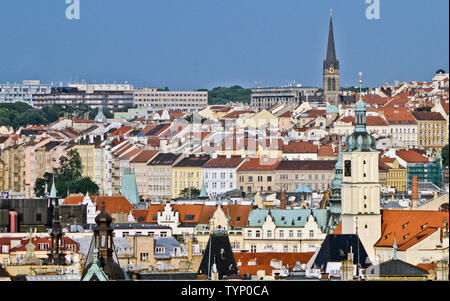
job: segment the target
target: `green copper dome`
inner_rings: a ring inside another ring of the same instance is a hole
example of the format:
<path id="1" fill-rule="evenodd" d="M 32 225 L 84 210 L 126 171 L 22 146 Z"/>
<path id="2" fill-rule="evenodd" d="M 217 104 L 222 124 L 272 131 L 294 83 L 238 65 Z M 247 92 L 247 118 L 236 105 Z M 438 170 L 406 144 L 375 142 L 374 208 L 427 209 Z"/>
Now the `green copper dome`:
<path id="1" fill-rule="evenodd" d="M 376 142 L 375 138 L 370 135 L 366 130 L 366 105 L 362 98 L 360 93 L 360 98 L 355 106 L 355 131 L 351 135 L 347 137 L 346 142 L 346 147 L 345 152 L 376 152 Z"/>

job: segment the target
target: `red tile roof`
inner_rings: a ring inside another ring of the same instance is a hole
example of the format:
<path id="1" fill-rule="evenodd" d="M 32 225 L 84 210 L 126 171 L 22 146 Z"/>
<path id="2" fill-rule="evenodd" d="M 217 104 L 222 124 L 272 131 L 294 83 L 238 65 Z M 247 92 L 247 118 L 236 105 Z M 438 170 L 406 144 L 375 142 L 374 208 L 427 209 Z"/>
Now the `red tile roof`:
<path id="1" fill-rule="evenodd" d="M 240 275 L 256 275 L 258 270 L 264 270 L 266 275 L 271 275 L 275 268 L 271 266 L 271 260 L 281 261 L 282 266 L 291 268 L 295 267 L 296 263 L 300 261 L 300 264 L 307 264 L 314 254 L 314 252 L 294 253 L 285 253 L 265 252 L 259 253 L 239 252 L 234 253 L 236 263 L 238 264 L 238 268 L 240 272 Z M 256 261 L 256 265 L 248 265 L 249 261 Z"/>
<path id="2" fill-rule="evenodd" d="M 103 198 L 105 201 L 105 208 L 108 214 L 111 215 L 117 213 L 125 213 L 129 214 L 134 208 L 132 204 L 123 196 L 90 196 L 90 198 L 96 205 L 97 210 L 102 210 L 102 204 Z M 74 205 L 81 204 L 84 198 L 84 196 L 71 195 L 64 200 L 63 204 Z"/>
<path id="3" fill-rule="evenodd" d="M 138 154 L 135 158 L 130 161 L 130 163 L 147 163 L 158 154 L 159 151 L 157 150 L 144 150 Z"/>
<path id="4" fill-rule="evenodd" d="M 252 110 L 236 110 L 229 113 L 222 117 L 225 119 L 235 119 L 240 117 L 240 115 L 245 114 L 255 114 L 256 112 Z"/>
<path id="5" fill-rule="evenodd" d="M 282 149 L 283 153 L 318 153 L 318 146 L 313 144 L 314 143 L 303 141 L 292 141 L 287 145 L 283 145 Z"/>
<path id="6" fill-rule="evenodd" d="M 366 116 L 366 124 L 369 126 L 388 126 L 388 122 L 383 118 L 379 116 Z M 339 120 L 340 121 L 347 123 L 352 123 L 353 126 L 355 123 L 355 117 L 353 116 L 346 116 Z"/>
<path id="7" fill-rule="evenodd" d="M 258 172 L 265 171 L 271 171 L 275 170 L 279 163 L 278 159 L 274 158 L 249 158 L 239 167 L 238 171 L 254 171 Z"/>
<path id="8" fill-rule="evenodd" d="M 413 124 L 417 124 L 416 120 L 408 108 L 404 107 L 383 107 L 382 111 L 386 120 L 387 120 L 389 124 L 396 125 Z"/>
<path id="9" fill-rule="evenodd" d="M 428 163 L 429 161 L 429 159 L 421 154 L 413 150 L 398 150 L 400 151 L 396 151 L 396 155 L 408 163 Z"/>
<path id="10" fill-rule="evenodd" d="M 436 112 L 418 111 L 414 111 L 413 114 L 416 119 L 417 120 L 424 121 L 422 120 L 431 121 L 445 121 L 445 119 L 440 113 Z"/>
<path id="11" fill-rule="evenodd" d="M 442 229 L 444 224 L 445 219 L 447 222 L 447 227 L 448 229 L 449 213 L 450 212 L 416 210 L 382 210 L 382 234 L 375 246 L 378 247 L 392 247 L 394 243 L 394 236 L 396 241 L 399 251 L 404 251 L 431 235 L 433 233 Z"/>
<path id="12" fill-rule="evenodd" d="M 218 158 L 212 158 L 202 167 L 207 168 L 235 168 L 239 166 L 246 159 L 239 156 L 230 156 L 230 159 L 223 155 L 220 155 L 216 157 Z"/>

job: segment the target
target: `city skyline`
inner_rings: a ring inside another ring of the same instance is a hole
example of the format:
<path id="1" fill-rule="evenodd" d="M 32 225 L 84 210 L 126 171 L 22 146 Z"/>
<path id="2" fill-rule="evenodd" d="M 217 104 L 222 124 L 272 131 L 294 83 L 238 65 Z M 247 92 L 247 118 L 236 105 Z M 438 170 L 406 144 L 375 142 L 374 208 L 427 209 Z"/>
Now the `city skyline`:
<path id="1" fill-rule="evenodd" d="M 256 7 L 253 1 L 242 3 L 234 1 L 223 3 L 212 1 L 147 3 L 147 1 L 136 1 L 134 6 L 125 5 L 120 1 L 109 1 L 107 6 L 100 1 L 81 1 L 81 20 L 67 20 L 65 14 L 67 4 L 63 1 L 42 4 L 29 1 L 18 3 L 11 1 L 2 4 L 0 25 L 6 33 L 15 31 L 15 35 L 4 34 L 4 45 L 15 45 L 0 49 L 0 82 L 20 82 L 26 79 L 39 79 L 42 83 L 77 81 L 98 82 L 129 82 L 137 87 L 168 87 L 174 90 L 210 88 L 218 86 L 240 85 L 249 88 L 257 86 L 280 86 L 294 80 L 304 86 L 322 87 L 322 63 L 326 53 L 329 13 L 332 7 L 337 57 L 341 63 L 341 87 L 356 86 L 358 72 L 363 71 L 364 86 L 374 86 L 393 81 L 427 80 L 439 69 L 448 70 L 448 1 L 436 1 L 426 6 L 404 1 L 389 2 L 380 0 L 380 20 L 368 20 L 365 14 L 368 5 L 363 1 L 351 1 L 352 5 L 326 1 L 320 3 L 289 1 L 283 6 L 275 6 L 271 1 L 259 1 Z"/>

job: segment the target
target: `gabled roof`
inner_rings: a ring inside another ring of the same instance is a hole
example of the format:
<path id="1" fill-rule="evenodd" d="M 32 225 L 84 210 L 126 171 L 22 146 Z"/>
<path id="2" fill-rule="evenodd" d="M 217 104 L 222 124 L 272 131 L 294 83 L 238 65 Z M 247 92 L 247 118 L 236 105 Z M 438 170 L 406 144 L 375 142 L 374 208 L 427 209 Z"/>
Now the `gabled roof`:
<path id="1" fill-rule="evenodd" d="M 371 263 L 366 251 L 363 245 L 359 239 L 357 235 L 351 234 L 328 234 L 322 244 L 317 256 L 314 261 L 314 265 L 324 271 L 326 267 L 329 262 L 341 262 L 347 259 L 351 249 L 354 255 L 354 264 L 358 264 L 358 260 L 362 267 L 363 268 L 367 268 Z M 359 255 L 357 254 L 359 249 Z"/>
<path id="2" fill-rule="evenodd" d="M 383 276 L 426 276 L 429 274 L 428 271 L 408 263 L 401 260 L 392 259 L 377 265 L 368 267 L 366 271 L 366 275 Z"/>
<path id="3" fill-rule="evenodd" d="M 433 233 L 443 228 L 444 223 L 444 219 L 446 219 L 448 225 L 449 217 L 449 212 L 416 210 L 382 210 L 382 233 L 380 238 L 375 245 L 377 247 L 393 247 L 395 237 L 398 247 L 398 251 L 405 251 L 419 242 L 425 239 Z"/>

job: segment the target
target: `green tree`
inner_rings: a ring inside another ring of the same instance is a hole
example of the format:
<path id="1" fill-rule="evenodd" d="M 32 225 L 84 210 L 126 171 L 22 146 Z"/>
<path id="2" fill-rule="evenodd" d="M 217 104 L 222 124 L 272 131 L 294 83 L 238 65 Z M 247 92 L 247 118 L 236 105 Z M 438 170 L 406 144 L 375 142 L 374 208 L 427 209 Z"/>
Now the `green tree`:
<path id="1" fill-rule="evenodd" d="M 187 188 L 189 187 L 185 188 L 181 191 L 179 196 L 183 198 L 188 199 L 190 194 L 190 196 L 191 198 L 195 198 L 199 196 L 201 191 L 198 189 L 193 187 Z"/>
<path id="2" fill-rule="evenodd" d="M 449 165 L 449 144 L 447 144 L 443 149 L 441 154 L 442 158 L 442 162 L 443 166 L 444 166 L 448 167 Z"/>
<path id="3" fill-rule="evenodd" d="M 54 173 L 45 173 L 43 177 L 36 180 L 34 188 L 35 194 L 39 197 L 44 197 L 50 193 L 51 188 L 53 181 L 53 175 L 54 177 L 58 197 L 63 198 L 67 197 L 68 192 L 73 193 L 81 193 L 85 194 L 88 192 L 93 195 L 98 194 L 99 190 L 99 186 L 88 177 L 82 177 L 82 165 L 79 153 L 75 149 L 68 152 L 67 156 L 62 156 L 59 161 L 61 167 L 54 169 Z"/>

